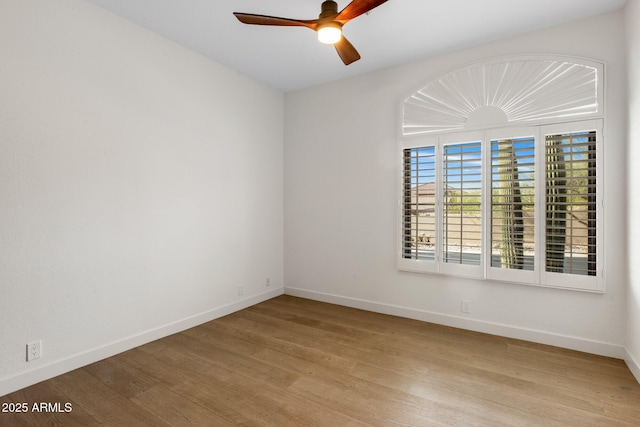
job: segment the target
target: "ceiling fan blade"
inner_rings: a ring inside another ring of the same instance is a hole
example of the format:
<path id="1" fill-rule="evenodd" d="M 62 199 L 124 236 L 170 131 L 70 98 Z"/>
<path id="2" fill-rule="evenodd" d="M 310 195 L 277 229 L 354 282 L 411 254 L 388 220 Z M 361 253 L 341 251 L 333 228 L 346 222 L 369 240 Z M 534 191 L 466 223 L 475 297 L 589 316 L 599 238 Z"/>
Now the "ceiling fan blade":
<path id="1" fill-rule="evenodd" d="M 389 0 L 354 0 L 344 8 L 337 16 L 335 20 L 340 22 L 344 24 L 350 20 L 355 18 L 363 14 L 368 12 L 384 3 Z"/>
<path id="2" fill-rule="evenodd" d="M 262 15 L 233 12 L 234 16 L 241 22 L 246 24 L 278 26 L 300 26 L 307 27 L 313 30 L 317 27 L 318 19 L 310 20 L 300 20 L 277 17 Z"/>
<path id="3" fill-rule="evenodd" d="M 337 52 L 340 57 L 346 66 L 360 59 L 361 57 L 357 50 L 355 48 L 343 35 L 340 41 L 339 41 L 334 45 Z"/>

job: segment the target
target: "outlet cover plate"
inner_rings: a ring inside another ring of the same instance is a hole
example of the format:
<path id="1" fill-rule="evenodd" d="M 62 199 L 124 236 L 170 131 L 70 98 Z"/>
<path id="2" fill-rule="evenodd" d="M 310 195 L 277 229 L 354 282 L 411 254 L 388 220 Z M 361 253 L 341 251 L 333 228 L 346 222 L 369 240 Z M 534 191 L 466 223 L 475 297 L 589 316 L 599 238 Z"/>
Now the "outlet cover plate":
<path id="1" fill-rule="evenodd" d="M 42 355 L 42 341 L 38 340 L 40 341 L 35 341 L 27 344 L 27 361 L 31 361 L 40 358 Z"/>

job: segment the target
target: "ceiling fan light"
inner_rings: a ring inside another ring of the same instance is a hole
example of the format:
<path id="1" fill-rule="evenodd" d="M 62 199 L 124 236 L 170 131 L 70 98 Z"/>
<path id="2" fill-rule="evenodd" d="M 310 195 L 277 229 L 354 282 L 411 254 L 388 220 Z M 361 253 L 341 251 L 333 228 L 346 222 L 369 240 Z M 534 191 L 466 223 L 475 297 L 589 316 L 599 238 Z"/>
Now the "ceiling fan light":
<path id="1" fill-rule="evenodd" d="M 318 39 L 321 43 L 328 44 L 334 44 L 341 40 L 342 35 L 341 26 L 337 23 L 331 22 L 318 27 L 317 32 Z"/>

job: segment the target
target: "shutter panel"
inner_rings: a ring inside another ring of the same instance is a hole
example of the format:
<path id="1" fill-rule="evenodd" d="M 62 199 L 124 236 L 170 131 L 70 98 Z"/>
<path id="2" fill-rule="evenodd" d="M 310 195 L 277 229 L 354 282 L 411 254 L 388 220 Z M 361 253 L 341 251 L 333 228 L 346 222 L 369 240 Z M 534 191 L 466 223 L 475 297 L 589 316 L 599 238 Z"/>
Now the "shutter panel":
<path id="1" fill-rule="evenodd" d="M 435 261 L 435 244 L 436 232 L 435 191 L 436 185 L 435 176 L 436 170 L 435 150 L 434 146 L 406 149 L 403 153 L 403 173 L 402 232 L 402 257 L 406 259 L 414 259 Z"/>
<path id="2" fill-rule="evenodd" d="M 443 160 L 443 259 L 445 263 L 481 266 L 482 229 L 481 212 L 482 185 L 481 142 L 470 142 L 448 145 L 444 145 Z"/>
<path id="3" fill-rule="evenodd" d="M 546 158 L 545 182 L 546 188 L 545 272 L 595 276 L 597 272 L 596 221 L 596 131 L 549 135 L 545 136 Z"/>
<path id="4" fill-rule="evenodd" d="M 535 140 L 532 136 L 525 138 L 492 140 L 491 147 L 492 164 L 491 183 L 491 266 L 496 268 L 522 270 L 534 270 L 534 239 L 535 171 Z"/>

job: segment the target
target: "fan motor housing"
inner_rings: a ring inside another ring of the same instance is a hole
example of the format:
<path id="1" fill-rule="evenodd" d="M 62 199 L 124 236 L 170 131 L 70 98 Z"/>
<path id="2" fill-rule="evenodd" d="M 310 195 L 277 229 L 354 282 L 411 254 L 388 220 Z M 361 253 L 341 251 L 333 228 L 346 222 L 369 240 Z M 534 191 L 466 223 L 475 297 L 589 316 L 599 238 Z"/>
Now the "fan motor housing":
<path id="1" fill-rule="evenodd" d="M 335 1 L 329 0 L 327 0 L 322 3 L 322 7 L 321 12 L 319 16 L 320 19 L 331 17 L 333 17 L 338 14 L 338 5 Z"/>

